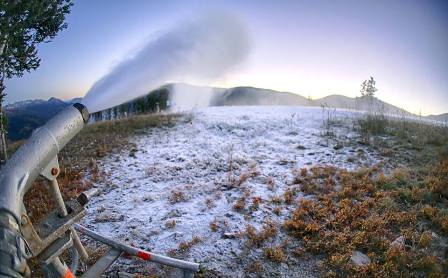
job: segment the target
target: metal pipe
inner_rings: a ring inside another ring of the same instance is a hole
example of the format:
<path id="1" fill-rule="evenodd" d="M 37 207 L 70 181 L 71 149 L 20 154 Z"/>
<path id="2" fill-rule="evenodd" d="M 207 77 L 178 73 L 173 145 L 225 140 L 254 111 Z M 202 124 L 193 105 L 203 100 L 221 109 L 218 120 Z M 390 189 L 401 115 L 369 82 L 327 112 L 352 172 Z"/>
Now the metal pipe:
<path id="1" fill-rule="evenodd" d="M 51 261 L 51 262 L 43 266 L 44 273 L 44 277 L 47 278 L 60 278 L 58 277 L 65 278 L 75 278 L 74 274 L 71 271 L 65 264 L 61 262 L 61 260 L 57 257 Z"/>
<path id="2" fill-rule="evenodd" d="M 76 102 L 62 111 L 43 126 L 36 130 L 23 146 L 21 146 L 2 168 L 0 175 L 0 219 L 8 219 L 8 221 L 0 221 L 0 232 L 4 232 L 7 236 L 2 236 L 2 241 L 0 247 L 2 253 L 11 257 L 0 260 L 0 276 L 6 271 L 8 271 L 8 276 L 19 277 L 23 273 L 26 266 L 26 260 L 28 257 L 25 250 L 25 242 L 20 234 L 18 224 L 21 218 L 21 214 L 24 210 L 23 201 L 23 197 L 37 177 L 47 166 L 62 148 L 81 130 L 88 120 L 89 114 L 85 106 Z M 60 261 L 55 263 L 54 267 L 59 268 Z M 71 272 L 69 270 L 66 274 L 70 276 Z"/>
<path id="3" fill-rule="evenodd" d="M 64 217 L 68 215 L 68 213 L 64 202 L 60 191 L 57 179 L 52 179 L 54 180 L 49 181 L 49 188 L 53 196 L 53 198 L 56 202 L 57 206 L 57 210 L 59 211 L 59 215 L 60 217 Z"/>
<path id="4" fill-rule="evenodd" d="M 67 209 L 63 200 L 59 187 L 57 180 L 58 179 L 54 179 L 50 181 L 50 186 L 49 186 L 53 196 L 57 203 L 57 208 L 59 211 L 60 216 L 64 217 L 68 215 Z M 85 261 L 87 261 L 89 257 L 87 252 L 82 244 L 78 235 L 76 231 L 72 226 L 70 229 L 71 230 L 71 234 L 73 241 L 73 243 L 75 247 L 81 256 L 81 258 Z"/>
<path id="5" fill-rule="evenodd" d="M 19 224 L 22 210 L 23 197 L 36 178 L 57 154 L 83 127 L 88 119 L 88 110 L 81 104 L 78 103 L 67 107 L 43 126 L 36 130 L 23 146 L 22 145 L 7 162 L 0 173 L 0 211 L 6 211 L 12 214 L 16 219 Z"/>
<path id="6" fill-rule="evenodd" d="M 101 277 L 101 276 L 118 258 L 123 252 L 124 251 L 114 249 L 110 249 L 107 253 L 107 254 L 100 258 L 88 271 L 83 274 L 81 278 L 94 278 Z"/>
<path id="7" fill-rule="evenodd" d="M 78 224 L 74 224 L 74 226 L 78 231 L 91 237 L 101 242 L 110 246 L 115 249 L 121 250 L 131 255 L 136 256 L 140 258 L 145 260 L 154 262 L 193 272 L 198 272 L 200 265 L 197 263 L 190 262 L 172 258 L 165 256 L 153 253 L 140 249 L 124 244 L 114 241 L 114 240 L 101 235 Z"/>
<path id="8" fill-rule="evenodd" d="M 77 197 L 77 201 L 82 205 L 84 206 L 85 205 L 89 202 L 91 198 L 99 194 L 100 192 L 99 188 L 92 188 L 88 190 L 83 192 Z"/>

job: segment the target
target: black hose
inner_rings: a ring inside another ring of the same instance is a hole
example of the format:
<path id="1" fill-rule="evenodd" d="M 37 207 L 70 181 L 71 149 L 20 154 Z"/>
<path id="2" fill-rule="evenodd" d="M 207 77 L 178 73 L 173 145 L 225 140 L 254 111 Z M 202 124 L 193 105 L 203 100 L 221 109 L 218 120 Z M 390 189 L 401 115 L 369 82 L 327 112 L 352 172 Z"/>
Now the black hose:
<path id="1" fill-rule="evenodd" d="M 71 259 L 70 268 L 71 272 L 75 274 L 76 276 L 76 272 L 78 268 L 79 262 L 79 254 L 77 250 L 73 245 L 70 249 L 70 255 Z"/>

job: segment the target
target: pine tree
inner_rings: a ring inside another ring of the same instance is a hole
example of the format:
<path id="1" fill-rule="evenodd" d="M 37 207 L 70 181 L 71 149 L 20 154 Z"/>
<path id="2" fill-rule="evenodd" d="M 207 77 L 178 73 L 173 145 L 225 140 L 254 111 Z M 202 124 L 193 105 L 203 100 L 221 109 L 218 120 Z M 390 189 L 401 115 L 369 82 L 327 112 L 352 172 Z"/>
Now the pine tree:
<path id="1" fill-rule="evenodd" d="M 6 131 L 6 116 L 3 110 L 3 105 L 6 94 L 5 91 L 6 87 L 5 84 L 6 80 L 15 76 L 20 77 L 26 72 L 36 69 L 40 63 L 40 59 L 37 54 L 37 45 L 44 42 L 49 42 L 56 36 L 59 31 L 66 28 L 65 17 L 70 11 L 72 5 L 71 0 L 0 0 L 0 141 L 1 145 L 0 154 L 0 164 L 2 164 L 7 160 Z"/>
<path id="2" fill-rule="evenodd" d="M 367 80 L 363 81 L 363 82 L 361 85 L 361 89 L 360 91 L 362 96 L 366 96 L 373 97 L 378 88 L 375 87 L 376 83 L 376 82 L 373 77 L 371 77 Z"/>

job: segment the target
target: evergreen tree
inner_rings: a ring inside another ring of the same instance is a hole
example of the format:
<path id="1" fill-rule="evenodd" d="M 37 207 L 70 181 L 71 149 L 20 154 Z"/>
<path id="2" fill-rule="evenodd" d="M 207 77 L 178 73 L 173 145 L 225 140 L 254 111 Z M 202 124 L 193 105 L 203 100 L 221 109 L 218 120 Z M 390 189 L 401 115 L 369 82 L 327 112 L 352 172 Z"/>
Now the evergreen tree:
<path id="1" fill-rule="evenodd" d="M 373 97 L 377 89 L 375 86 L 376 85 L 376 81 L 372 78 L 374 77 L 371 77 L 367 80 L 363 81 L 363 82 L 361 85 L 361 89 L 360 91 L 362 96 L 366 96 Z"/>
<path id="2" fill-rule="evenodd" d="M 6 143 L 6 117 L 3 110 L 3 105 L 6 94 L 5 91 L 6 87 L 5 84 L 6 80 L 15 76 L 20 77 L 26 72 L 36 69 L 40 63 L 40 59 L 38 56 L 37 45 L 41 43 L 51 41 L 62 29 L 66 28 L 65 17 L 70 11 L 72 5 L 71 0 L 0 0 L 0 138 L 1 147 L 0 152 L 0 164 L 2 164 L 7 160 Z"/>

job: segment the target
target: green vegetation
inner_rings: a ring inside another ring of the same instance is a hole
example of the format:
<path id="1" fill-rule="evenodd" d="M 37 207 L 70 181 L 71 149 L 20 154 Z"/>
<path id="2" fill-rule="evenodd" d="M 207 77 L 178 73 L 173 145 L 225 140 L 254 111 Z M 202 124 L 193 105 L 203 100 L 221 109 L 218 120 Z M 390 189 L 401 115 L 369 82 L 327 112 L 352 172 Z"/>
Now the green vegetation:
<path id="1" fill-rule="evenodd" d="M 71 0 L 41 0 L 39 1 L 0 1 L 0 109 L 0 142 L 2 147 L 0 153 L 0 164 L 2 164 L 8 159 L 7 155 L 6 134 L 6 117 L 3 112 L 3 104 L 5 96 L 6 80 L 15 77 L 21 77 L 25 72 L 29 72 L 39 67 L 40 63 L 37 46 L 42 43 L 52 41 L 61 30 L 66 29 L 65 17 L 70 11 L 72 4 Z"/>

